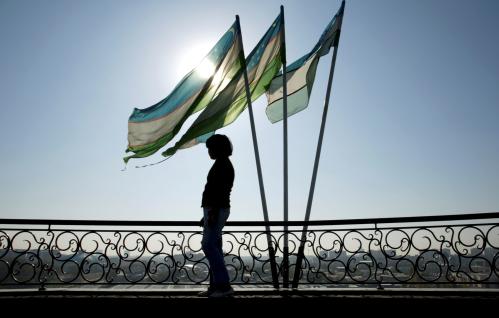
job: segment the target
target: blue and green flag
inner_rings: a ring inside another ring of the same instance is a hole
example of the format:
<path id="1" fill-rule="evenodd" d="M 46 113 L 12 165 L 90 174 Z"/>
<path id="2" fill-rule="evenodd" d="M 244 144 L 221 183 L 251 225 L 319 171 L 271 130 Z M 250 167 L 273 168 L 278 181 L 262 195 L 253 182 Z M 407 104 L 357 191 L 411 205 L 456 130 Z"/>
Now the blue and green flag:
<path id="1" fill-rule="evenodd" d="M 228 84 L 233 77 L 240 73 L 244 60 L 239 25 L 235 22 L 216 44 L 198 66 L 188 73 L 167 97 L 156 104 L 144 109 L 134 109 L 128 121 L 128 147 L 126 151 L 134 153 L 124 158 L 126 164 L 130 158 L 142 158 L 152 155 L 169 142 L 178 132 L 183 124 L 189 116 L 205 108 Z"/>
<path id="2" fill-rule="evenodd" d="M 237 118 L 247 107 L 247 101 L 244 78 L 242 68 L 230 81 L 227 85 L 208 105 L 178 142 L 172 147 L 163 152 L 163 156 L 170 156 L 180 149 L 188 148 L 206 140 L 216 130 L 234 122 Z M 283 28 L 281 16 L 279 15 L 246 59 L 246 65 L 251 96 L 251 101 L 255 100 L 267 91 L 271 81 L 278 72 L 282 65 L 282 57 L 281 50 L 283 47 Z"/>
<path id="3" fill-rule="evenodd" d="M 339 10 L 327 26 L 317 43 L 312 50 L 288 66 L 286 71 L 287 93 L 287 114 L 290 116 L 305 109 L 308 105 L 309 100 L 315 78 L 317 66 L 320 58 L 328 53 L 331 47 L 337 45 L 337 41 L 340 31 L 344 8 L 344 1 Z M 273 123 L 277 122 L 283 119 L 283 80 L 281 71 L 272 81 L 267 93 L 268 105 L 266 109 L 266 113 L 269 120 Z"/>

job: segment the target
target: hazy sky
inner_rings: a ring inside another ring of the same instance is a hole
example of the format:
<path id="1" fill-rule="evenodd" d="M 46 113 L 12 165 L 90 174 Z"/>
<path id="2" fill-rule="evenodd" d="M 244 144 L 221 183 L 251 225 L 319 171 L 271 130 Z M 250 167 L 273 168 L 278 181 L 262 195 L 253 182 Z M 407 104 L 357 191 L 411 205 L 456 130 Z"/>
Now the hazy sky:
<path id="1" fill-rule="evenodd" d="M 127 143 L 127 120 L 134 107 L 145 108 L 167 96 L 190 67 L 198 61 L 233 23 L 235 14 L 240 14 L 245 49 L 248 54 L 277 15 L 281 2 L 285 7 L 288 62 L 292 62 L 310 50 L 340 5 L 340 1 L 54 1 L 0 0 L 0 95 L 2 144 L 0 159 L 0 218 L 45 218 L 133 220 L 198 220 L 201 216 L 200 203 L 207 172 L 212 164 L 203 145 L 181 151 L 165 163 L 140 170 L 133 167 L 162 159 L 160 155 L 132 162 L 124 172 L 122 159 Z M 320 167 L 311 219 L 330 219 L 429 215 L 494 211 L 499 211 L 499 1 L 353 1 L 347 1 Z M 289 214 L 291 220 L 303 220 L 310 182 L 331 55 L 321 58 L 309 108 L 289 119 Z M 236 176 L 232 197 L 231 220 L 263 220 L 248 115 L 245 111 L 235 123 L 219 131 L 233 139 Z M 271 220 L 282 220 L 282 124 L 269 124 L 264 113 L 267 99 L 263 96 L 253 104 Z M 178 136 L 189 127 L 190 120 Z"/>

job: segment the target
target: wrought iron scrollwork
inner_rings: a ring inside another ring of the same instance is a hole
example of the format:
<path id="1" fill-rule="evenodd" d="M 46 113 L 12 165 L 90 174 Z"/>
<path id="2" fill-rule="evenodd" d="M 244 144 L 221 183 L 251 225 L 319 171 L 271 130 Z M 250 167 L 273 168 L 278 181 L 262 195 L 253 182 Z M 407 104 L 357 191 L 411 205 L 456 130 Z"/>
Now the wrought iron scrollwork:
<path id="1" fill-rule="evenodd" d="M 283 232 L 281 224 L 273 227 L 269 237 L 276 255 L 279 275 L 283 272 L 284 236 L 288 235 L 289 269 L 291 273 L 299 269 L 300 286 L 311 285 L 344 287 L 368 285 L 402 287 L 421 285 L 432 286 L 457 286 L 466 287 L 499 286 L 499 224 L 488 217 L 482 222 L 480 218 L 465 224 L 436 223 L 430 218 L 431 224 L 414 224 L 401 218 L 396 222 L 366 221 L 362 228 L 356 228 L 346 222 L 340 225 L 328 220 L 319 225 L 309 224 L 303 243 L 301 228 L 290 226 L 288 232 Z M 119 224 L 106 224 L 113 228 L 91 229 L 92 225 L 101 226 L 98 222 L 91 224 L 75 224 L 69 221 L 58 227 L 30 227 L 18 219 L 15 226 L 1 226 L 0 231 L 0 288 L 11 288 L 17 286 L 146 284 L 191 285 L 207 284 L 209 280 L 209 264 L 201 249 L 202 233 L 193 224 L 184 231 L 172 230 L 178 226 L 174 222 L 157 231 L 159 225 L 141 226 L 141 230 L 131 230 Z M 232 284 L 243 285 L 273 285 L 267 233 L 263 229 L 263 222 L 256 227 L 240 222 L 239 227 L 232 225 L 223 235 L 225 258 Z M 296 259 L 301 242 L 306 252 L 300 269 L 296 268 Z M 495 213 L 494 220 L 499 218 Z"/>

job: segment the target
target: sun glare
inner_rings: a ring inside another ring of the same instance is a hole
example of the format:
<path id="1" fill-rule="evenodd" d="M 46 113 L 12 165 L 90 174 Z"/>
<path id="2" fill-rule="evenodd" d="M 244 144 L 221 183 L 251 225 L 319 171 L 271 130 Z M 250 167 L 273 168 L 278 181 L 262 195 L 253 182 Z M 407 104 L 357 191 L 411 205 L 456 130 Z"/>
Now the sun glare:
<path id="1" fill-rule="evenodd" d="M 186 50 L 182 50 L 182 54 L 178 61 L 178 73 L 179 77 L 185 76 L 189 72 L 195 68 L 200 77 L 209 78 L 215 72 L 215 67 L 212 62 L 203 58 L 209 53 L 214 43 L 207 42 L 205 43 L 198 43 Z"/>
<path id="2" fill-rule="evenodd" d="M 203 78 L 208 78 L 214 74 L 215 68 L 215 67 L 212 62 L 207 59 L 204 59 L 196 68 L 196 72 Z"/>

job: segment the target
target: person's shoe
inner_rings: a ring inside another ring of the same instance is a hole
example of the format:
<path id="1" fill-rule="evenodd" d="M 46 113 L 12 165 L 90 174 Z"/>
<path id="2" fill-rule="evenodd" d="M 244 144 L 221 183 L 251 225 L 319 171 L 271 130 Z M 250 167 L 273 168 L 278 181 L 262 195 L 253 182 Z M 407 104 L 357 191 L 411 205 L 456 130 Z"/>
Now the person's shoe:
<path id="1" fill-rule="evenodd" d="M 209 297 L 213 292 L 214 294 L 215 290 L 214 288 L 207 288 L 209 289 L 199 292 L 198 295 L 200 297 Z"/>
<path id="2" fill-rule="evenodd" d="M 234 293 L 234 291 L 232 287 L 228 287 L 227 289 L 218 289 L 207 296 L 210 298 L 219 298 L 232 296 Z"/>

